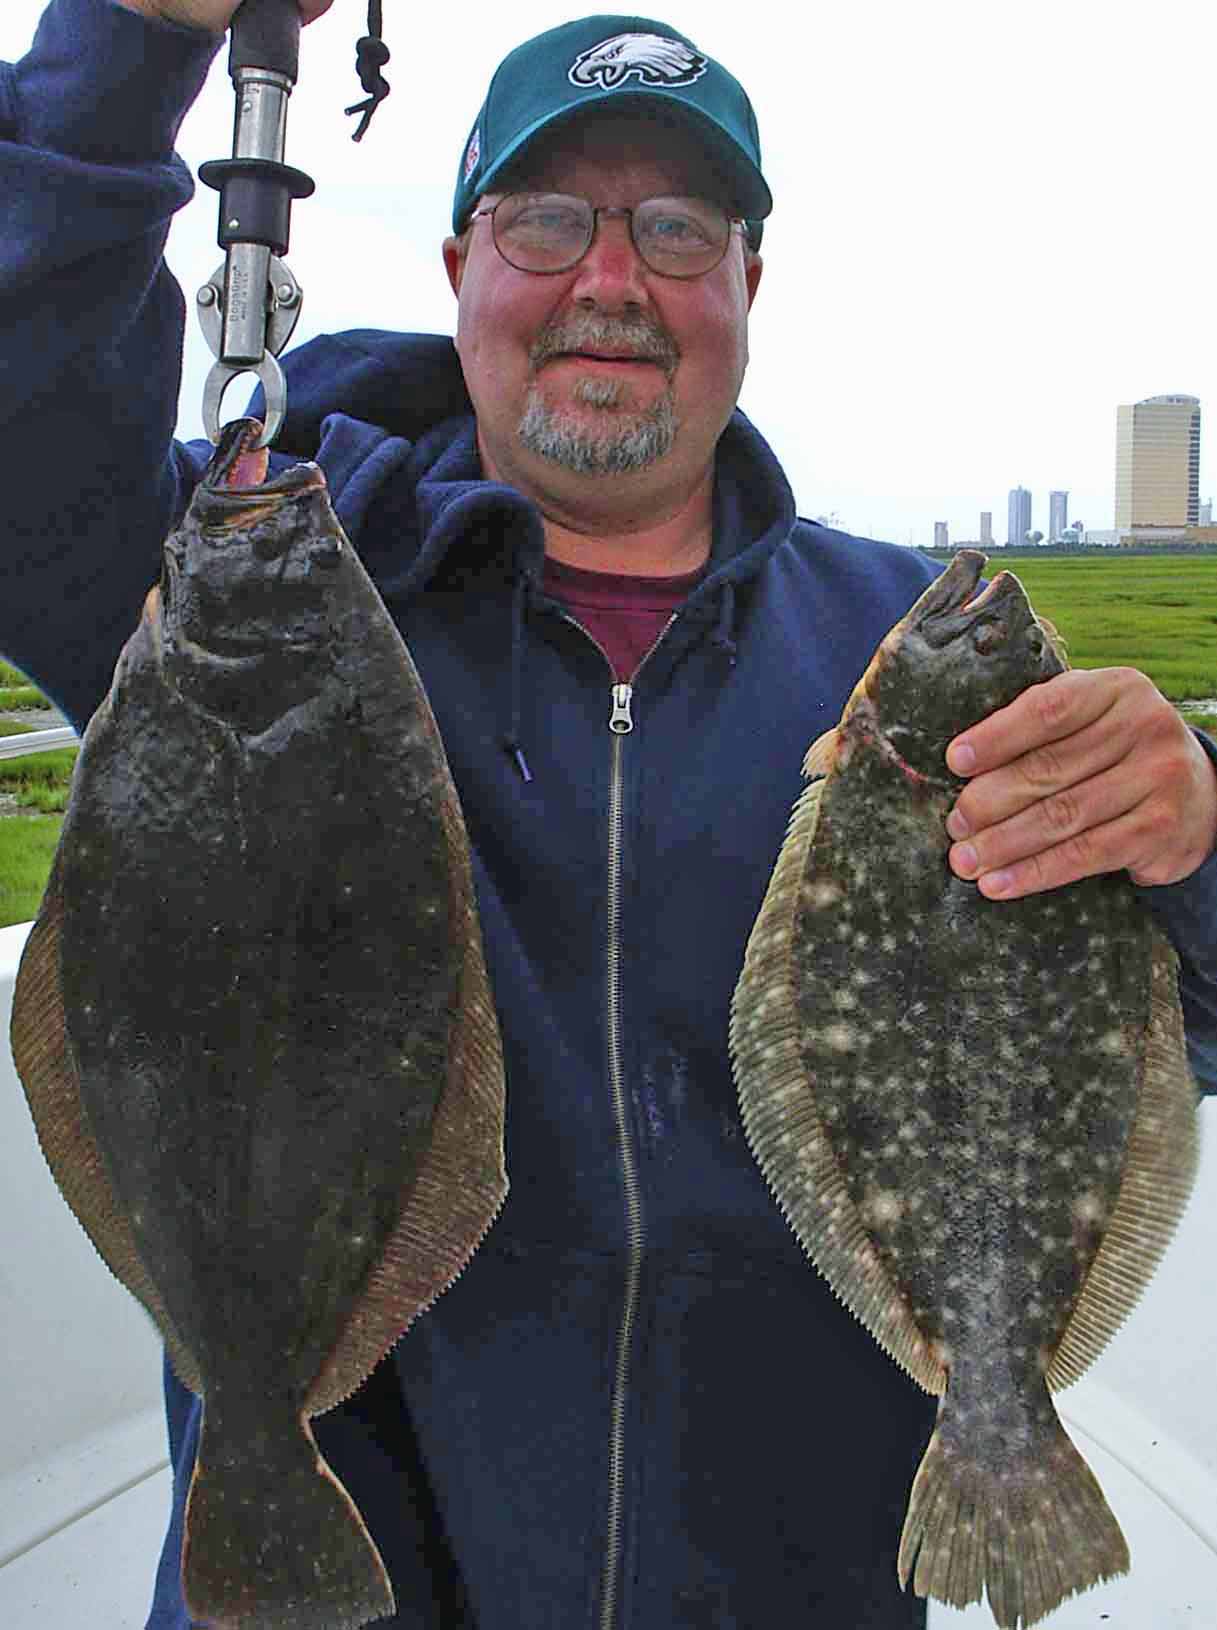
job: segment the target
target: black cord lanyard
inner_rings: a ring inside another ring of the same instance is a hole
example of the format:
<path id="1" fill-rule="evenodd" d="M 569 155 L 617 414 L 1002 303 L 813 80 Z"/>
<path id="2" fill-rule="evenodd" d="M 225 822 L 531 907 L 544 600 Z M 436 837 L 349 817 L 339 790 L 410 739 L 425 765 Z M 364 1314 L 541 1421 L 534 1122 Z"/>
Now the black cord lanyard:
<path id="1" fill-rule="evenodd" d="M 381 71 L 390 59 L 390 52 L 383 39 L 382 0 L 369 0 L 368 23 L 368 34 L 357 42 L 357 69 L 362 87 L 369 94 L 367 99 L 346 109 L 347 115 L 362 114 L 361 122 L 352 137 L 355 142 L 361 141 L 378 106 L 390 93 L 391 88 Z"/>

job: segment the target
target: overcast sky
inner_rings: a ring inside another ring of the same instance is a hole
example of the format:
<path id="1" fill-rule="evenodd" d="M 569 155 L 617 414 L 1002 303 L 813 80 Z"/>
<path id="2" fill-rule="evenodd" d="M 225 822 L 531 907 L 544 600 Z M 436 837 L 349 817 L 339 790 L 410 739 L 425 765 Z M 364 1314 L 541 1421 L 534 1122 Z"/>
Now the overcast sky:
<path id="1" fill-rule="evenodd" d="M 1201 0 L 1156 0 L 1152 7 L 1115 7 L 1107 0 L 922 0 L 854 0 L 848 5 L 792 8 L 786 0 L 672 0 L 661 13 L 742 80 L 756 107 L 775 212 L 765 230 L 765 274 L 752 317 L 752 361 L 740 402 L 781 456 L 804 515 L 831 515 L 856 532 L 922 544 L 945 518 L 954 542 L 977 537 L 980 509 L 993 510 L 995 539 L 1005 540 L 1007 491 L 1019 482 L 1033 491 L 1033 524 L 1046 530 L 1048 489 L 1070 490 L 1070 517 L 1095 528 L 1112 526 L 1116 404 L 1176 391 L 1202 399 L 1201 497 L 1217 492 L 1217 395 L 1212 331 L 1217 240 L 1212 193 L 1217 25 Z M 581 13 L 566 3 L 432 5 L 386 0 L 392 94 L 357 147 L 342 109 L 360 98 L 353 48 L 367 21 L 365 0 L 337 0 L 329 15 L 303 33 L 301 80 L 291 105 L 288 158 L 316 177 L 317 195 L 295 206 L 290 264 L 306 290 L 298 338 L 333 328 L 373 326 L 452 332 L 454 305 L 439 259 L 459 154 L 495 64 L 519 40 Z M 182 132 L 182 153 L 191 165 L 231 152 L 231 91 L 223 54 Z M 169 259 L 190 295 L 216 265 L 216 195 L 203 187 L 172 233 Z M 179 433 L 201 435 L 200 401 L 210 354 L 191 325 Z M 29 46 L 43 0 L 3 0 L 0 58 L 15 59 Z M 224 411 L 244 404 L 236 383 Z"/>

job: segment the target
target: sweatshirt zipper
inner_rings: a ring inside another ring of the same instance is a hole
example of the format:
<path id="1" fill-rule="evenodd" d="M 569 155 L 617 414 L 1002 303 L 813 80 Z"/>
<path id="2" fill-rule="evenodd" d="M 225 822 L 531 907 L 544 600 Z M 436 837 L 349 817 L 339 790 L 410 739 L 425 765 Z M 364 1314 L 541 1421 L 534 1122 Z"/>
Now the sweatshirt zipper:
<path id="1" fill-rule="evenodd" d="M 635 1147 L 629 1119 L 621 1040 L 621 970 L 620 913 L 624 803 L 624 738 L 634 730 L 632 703 L 636 678 L 676 618 L 674 613 L 636 667 L 630 683 L 613 683 L 608 725 L 612 738 L 611 749 L 608 839 L 606 1002 L 606 1034 L 609 1077 L 617 1126 L 626 1214 L 628 1261 L 618 1336 L 610 1419 L 608 1489 L 599 1630 L 616 1630 L 618 1588 L 623 1546 L 625 1437 L 633 1332 L 636 1319 L 645 1236 L 645 1229 Z"/>
<path id="2" fill-rule="evenodd" d="M 617 1589 L 621 1561 L 624 1494 L 624 1444 L 633 1330 L 636 1316 L 644 1240 L 644 1227 L 636 1159 L 627 1108 L 621 1043 L 620 936 L 621 846 L 623 823 L 623 769 L 624 737 L 634 727 L 630 713 L 631 685 L 613 686 L 611 767 L 608 846 L 606 1038 L 609 1076 L 617 1127 L 626 1213 L 628 1261 L 617 1347 L 610 1417 L 607 1509 L 601 1595 L 600 1630 L 615 1630 Z"/>
<path id="3" fill-rule="evenodd" d="M 634 1142 L 629 1122 L 621 1041 L 621 970 L 620 915 L 624 797 L 624 738 L 634 730 L 632 707 L 635 680 L 677 618 L 673 613 L 637 666 L 629 684 L 612 683 L 608 725 L 611 741 L 607 858 L 606 1046 L 608 1073 L 617 1128 L 625 1205 L 628 1260 L 618 1334 L 610 1417 L 605 1545 L 601 1579 L 599 1630 L 616 1630 L 618 1586 L 623 1545 L 625 1433 L 633 1333 L 636 1319 L 645 1236 L 645 1227 Z M 599 643 L 570 613 L 562 612 L 562 618 L 580 630 L 600 651 L 611 674 L 614 668 Z"/>

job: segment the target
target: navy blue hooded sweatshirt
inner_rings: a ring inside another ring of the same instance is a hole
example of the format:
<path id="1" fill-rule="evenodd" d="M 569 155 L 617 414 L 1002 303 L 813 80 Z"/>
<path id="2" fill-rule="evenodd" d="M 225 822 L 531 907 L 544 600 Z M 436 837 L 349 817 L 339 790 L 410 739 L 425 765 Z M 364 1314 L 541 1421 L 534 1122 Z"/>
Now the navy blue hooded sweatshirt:
<path id="1" fill-rule="evenodd" d="M 897 1589 L 894 1554 L 910 1482 L 934 1412 L 811 1270 L 768 1194 L 742 1135 L 726 1048 L 728 1003 L 796 793 L 806 745 L 833 722 L 878 641 L 939 568 L 921 555 L 798 521 L 788 484 L 761 435 L 737 412 L 719 444 L 711 567 L 633 678 L 630 732 L 609 733 L 612 676 L 597 644 L 541 590 L 542 524 L 530 502 L 481 476 L 469 403 L 449 340 L 359 330 L 309 343 L 288 359 L 290 417 L 272 467 L 309 455 L 323 466 L 340 517 L 409 643 L 438 718 L 471 836 L 482 925 L 508 1060 L 508 1204 L 472 1264 L 349 1403 L 316 1422 L 320 1444 L 359 1505 L 392 1573 L 400 1625 L 417 1630 L 760 1630 L 787 1623 L 862 1630 L 923 1626 L 925 1605 Z M 215 51 L 207 36 L 146 22 L 107 0 L 52 0 L 30 56 L 0 70 L 0 287 L 6 344 L 0 375 L 6 505 L 0 549 L 0 646 L 82 726 L 97 704 L 209 449 L 171 444 L 184 303 L 160 256 L 169 220 L 191 191 L 172 141 Z M 1182 884 L 1146 892 L 1179 949 L 1192 1059 L 1203 1086 L 1217 1087 L 1217 859 Z M 165 1374 L 176 1493 L 149 1626 L 185 1630 L 178 1572 L 182 1505 L 194 1452 L 199 1404 Z"/>

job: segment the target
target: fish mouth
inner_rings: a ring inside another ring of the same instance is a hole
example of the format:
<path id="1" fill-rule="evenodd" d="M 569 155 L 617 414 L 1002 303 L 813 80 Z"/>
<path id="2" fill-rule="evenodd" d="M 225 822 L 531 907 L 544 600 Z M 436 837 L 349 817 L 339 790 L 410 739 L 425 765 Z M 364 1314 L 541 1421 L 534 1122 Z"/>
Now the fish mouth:
<path id="1" fill-rule="evenodd" d="M 327 483 L 319 465 L 306 461 L 289 468 L 272 481 L 265 480 L 269 467 L 269 450 L 256 445 L 262 429 L 259 420 L 243 419 L 226 426 L 196 495 L 199 523 L 211 532 L 249 531 L 283 511 L 285 507 L 326 491 Z"/>
<path id="2" fill-rule="evenodd" d="M 259 420 L 249 418 L 235 421 L 225 427 L 201 483 L 209 498 L 226 510 L 231 508 L 248 521 L 251 511 L 269 499 L 268 512 L 276 502 L 326 487 L 325 475 L 315 463 L 303 462 L 288 469 L 271 482 L 265 481 L 269 465 L 269 450 L 255 446 L 263 428 Z"/>
<path id="3" fill-rule="evenodd" d="M 181 527 L 165 544 L 157 602 L 150 612 L 160 617 L 168 647 L 233 681 L 246 674 L 253 683 L 264 664 L 301 668 L 327 647 L 330 639 L 330 580 L 343 555 L 341 533 L 329 507 L 325 476 L 315 463 L 300 463 L 267 482 L 270 452 L 256 445 L 262 430 L 257 420 L 243 419 L 226 426 Z"/>
<path id="4" fill-rule="evenodd" d="M 910 620 L 933 649 L 941 648 L 983 622 L 990 627 L 990 646 L 1002 642 L 1009 632 L 1007 625 L 1014 608 L 1025 604 L 1025 594 L 1017 578 L 1007 571 L 1001 570 L 979 593 L 975 592 L 987 558 L 978 550 L 961 550 L 925 593 L 910 615 Z"/>

